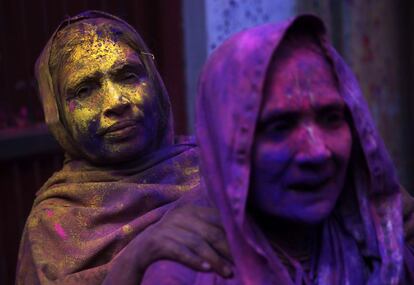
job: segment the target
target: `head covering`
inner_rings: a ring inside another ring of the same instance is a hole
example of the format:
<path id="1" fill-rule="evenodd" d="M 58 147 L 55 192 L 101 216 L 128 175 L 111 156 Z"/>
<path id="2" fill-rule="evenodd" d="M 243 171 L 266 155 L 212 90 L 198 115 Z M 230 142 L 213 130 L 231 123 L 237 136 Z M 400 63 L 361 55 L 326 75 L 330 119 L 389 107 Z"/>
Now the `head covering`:
<path id="1" fill-rule="evenodd" d="M 366 103 L 354 75 L 326 39 L 326 30 L 322 21 L 315 16 L 303 15 L 282 23 L 268 24 L 245 30 L 232 37 L 214 51 L 206 63 L 201 76 L 198 90 L 196 132 L 200 150 L 200 168 L 210 199 L 219 209 L 235 264 L 235 279 L 225 280 L 214 274 L 199 273 L 194 277 L 180 265 L 176 265 L 177 270 L 171 270 L 166 262 L 148 270 L 146 278 L 154 283 L 154 274 L 167 276 L 173 272 L 180 272 L 179 279 L 188 281 L 178 284 L 244 284 L 248 285 L 267 284 L 289 285 L 310 284 L 330 285 L 335 284 L 409 284 L 401 280 L 403 268 L 403 241 L 402 218 L 399 186 L 393 165 L 375 127 Z M 355 153 L 349 164 L 350 179 L 333 213 L 323 224 L 314 280 L 308 280 L 299 264 L 290 264 L 295 271 L 292 277 L 259 228 L 248 214 L 246 206 L 250 182 L 253 143 L 264 94 L 264 87 L 270 63 L 282 40 L 288 32 L 297 29 L 315 35 L 332 66 L 339 83 L 339 91 L 351 115 L 351 123 Z M 409 269 L 414 270 L 413 262 Z"/>
<path id="2" fill-rule="evenodd" d="M 105 19 L 119 23 L 123 28 L 123 33 L 126 33 L 133 43 L 137 53 L 148 71 L 154 75 L 152 79 L 159 90 L 162 109 L 166 118 L 168 123 L 162 127 L 162 132 L 161 145 L 172 144 L 174 135 L 173 128 L 173 120 L 169 97 L 163 82 L 156 68 L 153 60 L 153 56 L 140 36 L 128 23 L 117 17 L 107 13 L 99 11 L 86 11 L 75 16 L 65 19 L 54 32 L 44 48 L 36 62 L 35 69 L 35 73 L 38 84 L 39 93 L 42 103 L 46 123 L 54 136 L 70 157 L 77 157 L 81 156 L 81 152 L 66 127 L 62 116 L 62 111 L 59 102 L 59 96 L 56 82 L 53 82 L 50 66 L 50 59 L 52 46 L 59 32 L 64 30 L 77 22 L 93 19 Z"/>
<path id="3" fill-rule="evenodd" d="M 76 22 L 88 19 L 102 18 L 121 23 L 124 29 L 140 48 L 139 52 L 147 52 L 145 45 L 135 30 L 122 20 L 109 14 L 97 11 L 89 11 L 65 20 L 52 36 L 36 63 L 36 75 L 38 80 L 40 93 L 44 108 L 46 121 L 52 132 L 72 159 L 66 160 L 63 168 L 51 177 L 38 192 L 24 230 L 20 247 L 16 284 L 101 284 L 111 262 L 126 245 L 150 225 L 155 223 L 170 209 L 177 206 L 187 193 L 195 194 L 199 186 L 198 165 L 198 154 L 193 142 L 187 139 L 173 145 L 172 120 L 168 95 L 151 58 L 146 55 L 142 55 L 145 66 L 153 71 L 160 87 L 163 104 L 166 108 L 167 122 L 162 130 L 161 143 L 159 149 L 125 163 L 113 165 L 97 166 L 82 158 L 62 120 L 59 108 L 57 95 L 50 72 L 49 63 L 50 49 L 57 32 Z"/>

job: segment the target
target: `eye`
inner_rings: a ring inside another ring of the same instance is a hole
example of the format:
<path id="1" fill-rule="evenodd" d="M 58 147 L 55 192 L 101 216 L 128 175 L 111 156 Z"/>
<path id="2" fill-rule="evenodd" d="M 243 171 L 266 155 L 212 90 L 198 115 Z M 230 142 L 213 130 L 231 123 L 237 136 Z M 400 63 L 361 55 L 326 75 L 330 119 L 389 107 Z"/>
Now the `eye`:
<path id="1" fill-rule="evenodd" d="M 296 121 L 294 118 L 290 117 L 283 117 L 281 118 L 277 118 L 265 123 L 262 129 L 262 132 L 268 135 L 277 136 L 282 136 L 287 134 L 292 130 L 294 129 L 296 125 Z"/>
<path id="2" fill-rule="evenodd" d="M 96 87 L 96 84 L 90 83 L 84 83 L 86 84 L 82 84 L 76 88 L 72 89 L 70 88 L 67 93 L 67 100 L 69 101 L 75 99 L 82 99 L 87 97 L 90 96 Z"/>
<path id="3" fill-rule="evenodd" d="M 92 91 L 92 90 L 91 86 L 87 85 L 83 86 L 81 86 L 81 87 L 77 89 L 76 93 L 76 97 L 79 98 L 81 98 L 89 96 Z"/>
<path id="4" fill-rule="evenodd" d="M 120 78 L 119 78 L 121 82 L 125 83 L 126 84 L 133 84 L 138 83 L 141 79 L 141 77 L 137 74 L 133 72 L 126 72 L 122 74 L 121 74 Z"/>
<path id="5" fill-rule="evenodd" d="M 326 110 L 320 114 L 318 120 L 322 126 L 323 126 L 327 128 L 332 128 L 334 129 L 339 127 L 346 123 L 345 116 L 345 114 L 343 110 Z"/>

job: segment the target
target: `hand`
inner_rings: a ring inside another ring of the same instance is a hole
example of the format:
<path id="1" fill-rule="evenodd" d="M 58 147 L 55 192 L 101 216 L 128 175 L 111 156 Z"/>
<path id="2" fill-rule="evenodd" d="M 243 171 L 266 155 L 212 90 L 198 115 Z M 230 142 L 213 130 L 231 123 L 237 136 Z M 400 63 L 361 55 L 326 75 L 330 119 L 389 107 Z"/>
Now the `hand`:
<path id="1" fill-rule="evenodd" d="M 166 259 L 178 262 L 195 270 L 204 272 L 213 271 L 227 279 L 232 276 L 231 264 L 232 260 L 224 231 L 217 210 L 213 208 L 203 207 L 187 204 L 170 210 L 156 223 L 147 228 L 133 239 L 122 251 L 114 261 L 103 284 L 139 284 L 147 267 L 152 263 L 158 260 Z"/>
<path id="2" fill-rule="evenodd" d="M 146 245 L 150 258 L 148 264 L 161 259 L 167 259 L 179 262 L 197 271 L 214 271 L 225 278 L 232 276 L 231 265 L 232 260 L 224 231 L 222 227 L 218 211 L 213 208 L 204 207 L 189 205 L 185 205 L 181 207 L 173 209 L 166 213 L 160 221 L 147 229 L 137 241 L 137 246 L 143 246 L 138 244 L 138 240 Z"/>

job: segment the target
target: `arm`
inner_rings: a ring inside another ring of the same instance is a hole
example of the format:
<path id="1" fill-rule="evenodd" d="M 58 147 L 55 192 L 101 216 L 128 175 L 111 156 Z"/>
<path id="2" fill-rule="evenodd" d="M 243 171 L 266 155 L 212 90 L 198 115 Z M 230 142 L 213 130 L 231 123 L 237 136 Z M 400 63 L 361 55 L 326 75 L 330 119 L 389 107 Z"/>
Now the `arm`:
<path id="1" fill-rule="evenodd" d="M 147 267 L 158 260 L 165 259 L 178 262 L 196 271 L 208 272 L 213 271 L 224 277 L 230 277 L 232 274 L 230 264 L 231 259 L 224 232 L 221 226 L 218 214 L 215 209 L 190 205 L 185 205 L 181 207 L 173 209 L 166 213 L 160 221 L 150 226 L 132 240 L 118 255 L 112 263 L 107 276 L 103 284 L 139 284 Z"/>
<path id="2" fill-rule="evenodd" d="M 154 263 L 149 266 L 145 272 L 141 285 L 151 285 L 155 284 L 172 285 L 194 285 L 197 277 L 197 272 L 187 267 L 176 262 L 171 261 L 167 260 L 162 260 Z"/>

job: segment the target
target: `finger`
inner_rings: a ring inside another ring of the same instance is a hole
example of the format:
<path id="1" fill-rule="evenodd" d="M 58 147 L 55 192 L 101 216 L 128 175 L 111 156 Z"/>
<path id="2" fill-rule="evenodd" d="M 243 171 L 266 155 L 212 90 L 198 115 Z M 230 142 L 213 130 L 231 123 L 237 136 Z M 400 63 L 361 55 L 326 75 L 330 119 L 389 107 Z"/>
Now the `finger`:
<path id="1" fill-rule="evenodd" d="M 214 249 L 222 256 L 228 261 L 233 264 L 234 264 L 234 261 L 231 254 L 230 248 L 227 241 L 226 237 L 222 238 L 218 238 L 211 240 L 210 238 L 209 242 Z"/>
<path id="2" fill-rule="evenodd" d="M 195 219 L 199 220 L 200 219 L 209 223 L 217 226 L 221 226 L 221 222 L 218 210 L 215 208 L 190 205 L 186 205 L 175 209 L 168 213 L 168 218 L 178 218 L 184 222 L 191 221 Z"/>
<path id="3" fill-rule="evenodd" d="M 225 233 L 222 227 L 217 209 L 210 207 L 203 207 L 191 205 L 187 205 L 173 210 L 164 222 L 170 227 L 183 229 L 189 232 L 193 232 L 210 244 L 217 253 L 231 263 L 233 262 L 227 242 Z"/>
<path id="4" fill-rule="evenodd" d="M 187 246 L 180 242 L 173 239 L 168 239 L 164 241 L 163 253 L 158 256 L 162 257 L 159 259 L 168 259 L 182 264 L 196 271 L 208 272 L 212 270 L 212 267 L 210 263 L 198 255 L 187 247 Z"/>
<path id="5" fill-rule="evenodd" d="M 211 265 L 212 270 L 220 275 L 225 278 L 232 276 L 231 264 L 223 257 L 219 255 L 216 251 L 209 243 L 204 240 L 197 234 L 183 230 L 170 237 L 170 238 L 175 240 L 179 244 L 187 246 L 189 250 L 193 252 Z"/>
<path id="6" fill-rule="evenodd" d="M 200 228 L 196 228 L 193 230 L 200 230 L 198 233 L 204 237 L 205 239 L 218 253 L 229 261 L 233 263 L 233 261 L 228 244 L 226 235 L 224 229 L 220 227 L 216 227 L 211 225 L 208 225 L 208 227 L 199 229 Z M 206 225 L 201 225 L 204 226 Z"/>
<path id="7" fill-rule="evenodd" d="M 222 223 L 219 212 L 216 208 L 208 207 L 196 207 L 196 209 L 194 209 L 196 215 L 203 220 L 218 227 L 222 227 Z"/>
<path id="8" fill-rule="evenodd" d="M 209 223 L 204 220 L 200 219 L 201 220 L 195 220 L 190 226 L 184 223 L 180 224 L 180 223 L 176 224 L 176 227 L 194 233 L 211 245 L 218 254 L 223 257 L 229 262 L 233 263 L 232 257 L 229 248 L 224 230 L 221 226 L 216 226 Z"/>

